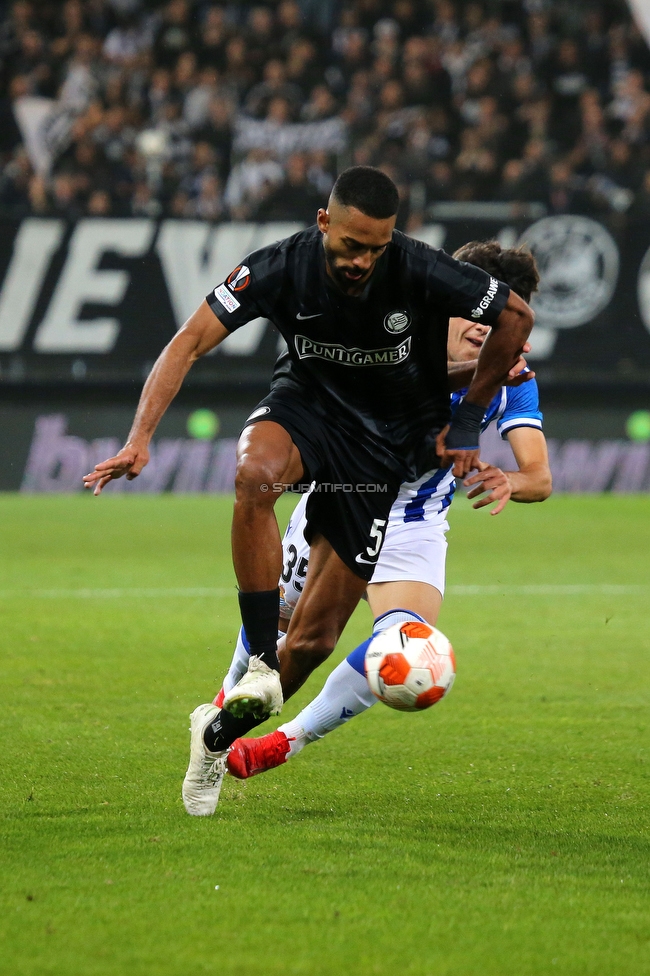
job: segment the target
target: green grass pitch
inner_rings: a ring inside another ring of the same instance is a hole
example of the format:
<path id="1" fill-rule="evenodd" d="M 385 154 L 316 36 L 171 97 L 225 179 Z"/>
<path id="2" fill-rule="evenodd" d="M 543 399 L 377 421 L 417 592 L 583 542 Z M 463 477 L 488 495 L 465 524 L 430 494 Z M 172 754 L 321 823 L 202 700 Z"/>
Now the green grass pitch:
<path id="1" fill-rule="evenodd" d="M 221 976 L 338 976 L 343 973 L 421 976 L 547 976 L 551 974 L 633 976 L 650 973 L 650 756 L 648 748 L 650 556 L 650 499 L 637 497 L 557 497 L 540 506 L 511 505 L 496 519 L 458 499 L 450 513 L 449 594 L 439 624 L 455 645 L 459 675 L 450 697 L 423 715 L 404 715 L 379 705 L 281 768 L 243 783 L 227 778 L 216 817 L 196 820 L 185 815 L 179 794 L 188 756 L 188 713 L 216 692 L 239 626 L 229 549 L 230 499 L 201 497 L 23 497 L 0 495 L 0 808 L 0 973 L 4 976 L 176 976 L 205 973 Z M 369 612 L 363 605 L 348 626 L 332 665 L 369 633 Z M 284 709 L 289 718 L 322 686 L 325 668 Z M 286 520 L 292 500 L 282 499 L 281 516 Z"/>

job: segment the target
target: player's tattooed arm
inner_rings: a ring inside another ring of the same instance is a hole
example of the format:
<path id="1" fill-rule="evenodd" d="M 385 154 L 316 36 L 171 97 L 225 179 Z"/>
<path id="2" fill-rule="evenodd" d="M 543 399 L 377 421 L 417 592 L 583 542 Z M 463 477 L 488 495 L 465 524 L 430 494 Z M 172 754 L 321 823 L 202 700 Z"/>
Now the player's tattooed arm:
<path id="1" fill-rule="evenodd" d="M 149 460 L 149 443 L 162 417 L 178 391 L 187 373 L 195 361 L 220 344 L 229 334 L 205 300 L 172 339 L 159 356 L 144 386 L 131 430 L 126 443 L 116 456 L 98 464 L 83 480 L 85 488 L 93 489 L 97 496 L 108 482 L 124 476 L 130 481 L 139 475 Z"/>

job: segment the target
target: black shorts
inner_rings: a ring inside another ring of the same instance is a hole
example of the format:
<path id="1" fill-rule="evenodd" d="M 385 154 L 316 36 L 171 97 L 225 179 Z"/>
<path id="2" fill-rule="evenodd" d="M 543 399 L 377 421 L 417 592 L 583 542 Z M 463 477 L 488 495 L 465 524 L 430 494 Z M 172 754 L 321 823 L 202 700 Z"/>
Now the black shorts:
<path id="1" fill-rule="evenodd" d="M 245 426 L 262 421 L 274 421 L 285 429 L 300 452 L 304 470 L 304 484 L 298 488 L 306 491 L 313 481 L 315 485 L 306 508 L 307 526 L 304 537 L 309 544 L 318 532 L 324 536 L 344 563 L 359 577 L 369 582 L 372 577 L 383 542 L 390 510 L 405 474 L 398 464 L 387 464 L 361 435 L 357 439 L 329 420 L 321 404 L 287 388 L 278 388 L 263 399 L 247 420 Z"/>

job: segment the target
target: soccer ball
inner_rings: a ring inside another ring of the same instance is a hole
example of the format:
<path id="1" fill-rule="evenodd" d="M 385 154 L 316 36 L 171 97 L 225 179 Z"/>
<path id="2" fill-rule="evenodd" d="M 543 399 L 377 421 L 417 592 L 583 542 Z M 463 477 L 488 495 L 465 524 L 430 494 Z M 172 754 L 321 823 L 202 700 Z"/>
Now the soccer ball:
<path id="1" fill-rule="evenodd" d="M 453 685 L 456 669 L 453 648 L 445 635 L 427 623 L 414 621 L 394 625 L 381 632 L 370 642 L 365 655 L 365 670 L 370 689 L 378 699 L 393 708 L 404 711 L 417 711 L 428 708 L 445 696 Z"/>

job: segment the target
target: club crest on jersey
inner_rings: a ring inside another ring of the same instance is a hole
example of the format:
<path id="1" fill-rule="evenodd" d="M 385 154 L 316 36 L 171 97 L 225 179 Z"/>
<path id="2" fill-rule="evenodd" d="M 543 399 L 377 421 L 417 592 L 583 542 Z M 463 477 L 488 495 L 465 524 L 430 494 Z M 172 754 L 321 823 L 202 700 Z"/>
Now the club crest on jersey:
<path id="1" fill-rule="evenodd" d="M 387 331 L 392 334 L 398 334 L 406 330 L 410 324 L 411 319 L 408 313 L 403 310 L 396 310 L 387 314 L 384 320 L 384 326 Z"/>
<path id="2" fill-rule="evenodd" d="M 236 267 L 226 280 L 226 283 L 233 293 L 242 291 L 250 284 L 251 276 L 250 269 L 244 265 Z"/>

